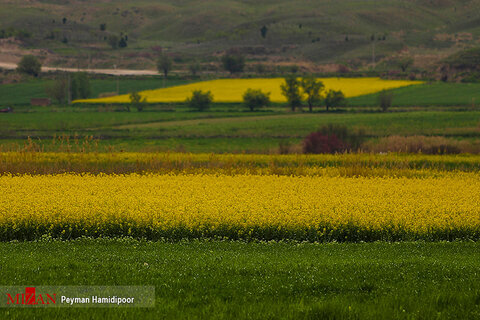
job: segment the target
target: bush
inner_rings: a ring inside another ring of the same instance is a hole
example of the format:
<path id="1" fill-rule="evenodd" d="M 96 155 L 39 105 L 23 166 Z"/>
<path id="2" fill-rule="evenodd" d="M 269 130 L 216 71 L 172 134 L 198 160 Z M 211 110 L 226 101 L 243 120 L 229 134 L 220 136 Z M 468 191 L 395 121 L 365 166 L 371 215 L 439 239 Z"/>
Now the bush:
<path id="1" fill-rule="evenodd" d="M 130 93 L 129 97 L 131 105 L 134 107 L 140 112 L 144 109 L 144 105 L 145 105 L 147 101 L 145 96 L 142 100 L 142 98 L 141 95 L 137 92 L 134 92 Z M 130 111 L 130 108 L 128 107 L 127 106 L 127 110 Z"/>
<path id="2" fill-rule="evenodd" d="M 21 61 L 18 63 L 17 67 L 17 71 L 21 73 L 27 74 L 36 77 L 40 74 L 41 70 L 41 64 L 37 58 L 32 55 L 27 55 L 22 57 Z"/>
<path id="3" fill-rule="evenodd" d="M 236 73 L 243 72 L 245 65 L 245 59 L 242 55 L 236 54 L 225 54 L 222 58 L 222 63 L 225 70 L 230 72 L 232 74 Z"/>
<path id="4" fill-rule="evenodd" d="M 270 103 L 270 93 L 266 93 L 262 92 L 259 88 L 258 90 L 252 89 L 247 89 L 243 96 L 243 101 L 246 107 L 247 107 L 252 111 L 253 111 L 262 107 L 268 106 Z"/>
<path id="5" fill-rule="evenodd" d="M 392 105 L 393 96 L 393 92 L 391 91 L 382 90 L 379 94 L 378 98 L 379 100 L 379 104 L 382 111 L 382 112 L 386 112 Z"/>
<path id="6" fill-rule="evenodd" d="M 336 153 L 350 151 L 358 151 L 360 148 L 365 138 L 365 135 L 363 131 L 354 132 L 350 130 L 345 126 L 341 125 L 330 124 L 321 128 L 316 132 L 312 133 L 306 137 L 303 143 L 303 149 L 304 153 Z"/>
<path id="7" fill-rule="evenodd" d="M 256 73 L 260 75 L 265 74 L 267 70 L 266 66 L 263 64 L 256 64 L 254 68 L 255 72 Z"/>
<path id="8" fill-rule="evenodd" d="M 344 151 L 345 147 L 343 142 L 334 134 L 328 135 L 321 132 L 313 132 L 306 137 L 303 143 L 303 152 L 309 154 L 336 153 Z"/>
<path id="9" fill-rule="evenodd" d="M 107 40 L 108 44 L 110 45 L 112 49 L 117 49 L 120 39 L 117 35 L 110 35 Z"/>
<path id="10" fill-rule="evenodd" d="M 213 97 L 210 91 L 204 92 L 201 90 L 196 90 L 192 92 L 192 96 L 186 99 L 186 102 L 188 106 L 192 109 L 199 111 L 203 111 L 208 109 L 213 101 Z"/>

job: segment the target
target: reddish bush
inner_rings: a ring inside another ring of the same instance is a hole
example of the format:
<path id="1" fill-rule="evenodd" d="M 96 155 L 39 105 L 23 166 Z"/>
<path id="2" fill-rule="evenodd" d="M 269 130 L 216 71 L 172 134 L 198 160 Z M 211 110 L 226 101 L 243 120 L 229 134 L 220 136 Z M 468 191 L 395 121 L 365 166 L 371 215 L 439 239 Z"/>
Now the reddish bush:
<path id="1" fill-rule="evenodd" d="M 325 134 L 321 132 L 313 132 L 307 136 L 303 142 L 303 149 L 304 153 L 313 154 L 330 153 L 334 153 L 343 152 L 346 148 L 345 143 L 334 134 Z"/>

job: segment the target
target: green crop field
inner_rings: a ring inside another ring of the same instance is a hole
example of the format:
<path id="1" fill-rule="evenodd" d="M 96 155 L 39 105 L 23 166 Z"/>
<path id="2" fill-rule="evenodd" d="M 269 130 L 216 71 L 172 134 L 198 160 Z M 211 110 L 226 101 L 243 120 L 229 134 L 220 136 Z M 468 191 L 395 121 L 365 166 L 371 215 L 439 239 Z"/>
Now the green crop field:
<path id="1" fill-rule="evenodd" d="M 52 84 L 54 80 L 42 80 L 32 80 L 25 82 L 10 84 L 0 84 L 0 107 L 5 107 L 19 105 L 30 105 L 30 98 L 47 98 L 46 87 Z M 118 81 L 119 94 L 127 94 L 136 91 L 155 89 L 170 86 L 174 86 L 184 84 L 190 82 L 186 80 L 168 79 L 165 82 L 162 78 L 128 79 L 120 77 Z M 113 78 L 108 79 L 96 79 L 90 80 L 91 92 L 91 97 L 97 97 L 102 93 L 114 93 L 117 89 L 117 80 Z"/>
<path id="2" fill-rule="evenodd" d="M 20 242 L 0 243 L 0 260 L 2 267 L 1 285 L 154 285 L 156 289 L 155 309 L 90 309 L 60 310 L 32 309 L 0 310 L 0 317 L 12 319 L 38 318 L 61 319 L 72 317 L 79 319 L 101 318 L 106 319 L 131 318 L 156 319 L 356 319 L 477 319 L 480 315 L 480 248 L 478 243 L 457 242 L 451 243 L 410 243 L 330 244 L 213 242 L 196 241 L 174 243 L 127 240 L 99 240 Z"/>
<path id="3" fill-rule="evenodd" d="M 393 94 L 393 101 L 392 106 L 397 107 L 467 107 L 480 108 L 480 83 L 451 83 L 435 82 L 416 86 L 412 86 L 390 90 Z M 0 106 L 4 107 L 11 106 L 20 106 L 30 105 L 30 98 L 43 98 L 47 97 L 45 90 L 46 86 L 51 85 L 52 80 L 30 80 L 30 81 L 12 84 L 0 84 Z M 119 80 L 119 94 L 126 94 L 136 91 L 148 90 L 174 86 L 190 83 L 193 81 L 176 78 L 168 79 L 164 82 L 162 78 L 129 79 L 120 77 Z M 113 79 L 96 79 L 90 80 L 91 84 L 91 97 L 98 97 L 99 94 L 116 92 L 117 80 Z M 346 99 L 348 108 L 367 107 L 378 107 L 378 93 Z M 276 104 L 275 107 L 280 107 L 280 104 Z"/>
<path id="4" fill-rule="evenodd" d="M 412 86 L 390 90 L 393 94 L 392 106 L 422 106 L 426 107 L 433 106 L 469 106 L 480 109 L 480 83 L 446 83 L 438 82 L 436 83 L 430 83 L 419 86 Z M 353 107 L 378 105 L 378 93 L 358 97 L 350 98 L 348 105 Z"/>
<path id="5" fill-rule="evenodd" d="M 310 133 L 327 124 L 335 124 L 344 125 L 355 130 L 363 130 L 370 139 L 394 135 L 407 136 L 419 135 L 447 137 L 453 139 L 479 139 L 480 111 L 421 111 L 381 113 L 377 112 L 351 113 L 289 113 L 283 108 L 274 107 L 266 111 L 250 112 L 240 105 L 233 105 L 228 107 L 219 107 L 209 112 L 194 112 L 179 106 L 176 111 L 116 112 L 99 112 L 92 108 L 80 107 L 58 108 L 51 112 L 44 108 L 33 108 L 26 112 L 0 114 L 1 133 L 3 138 L 0 142 L 3 147 L 17 143 L 21 144 L 29 137 L 37 141 L 42 140 L 48 150 L 48 146 L 53 137 L 63 135 L 92 136 L 100 139 L 99 143 L 102 148 L 115 145 L 118 150 L 139 151 L 162 151 L 171 150 L 197 152 L 267 152 L 285 142 L 297 143 Z"/>

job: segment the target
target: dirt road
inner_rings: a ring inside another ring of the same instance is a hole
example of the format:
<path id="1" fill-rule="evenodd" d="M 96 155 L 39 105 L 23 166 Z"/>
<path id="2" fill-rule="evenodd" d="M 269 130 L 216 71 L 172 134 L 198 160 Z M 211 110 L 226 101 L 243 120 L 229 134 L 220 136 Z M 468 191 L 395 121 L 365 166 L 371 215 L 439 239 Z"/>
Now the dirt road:
<path id="1" fill-rule="evenodd" d="M 100 74 L 115 75 L 158 75 L 159 73 L 153 70 L 138 70 L 116 69 L 86 69 L 68 68 L 46 67 L 42 67 L 43 72 L 61 71 L 70 72 L 76 72 L 80 71 L 90 73 Z M 0 68 L 7 69 L 17 69 L 17 63 L 4 62 L 0 62 Z"/>

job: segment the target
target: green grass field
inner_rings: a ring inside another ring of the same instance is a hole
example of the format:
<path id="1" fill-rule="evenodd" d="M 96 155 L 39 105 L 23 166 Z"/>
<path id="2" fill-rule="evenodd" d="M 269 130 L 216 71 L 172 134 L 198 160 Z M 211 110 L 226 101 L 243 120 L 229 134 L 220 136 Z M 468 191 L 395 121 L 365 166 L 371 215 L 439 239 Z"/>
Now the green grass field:
<path id="1" fill-rule="evenodd" d="M 366 243 L 352 244 L 252 243 L 214 241 L 210 242 L 199 241 L 172 243 L 126 240 L 93 240 L 22 242 L 0 243 L 0 258 L 2 269 L 1 285 L 154 285 L 156 289 L 156 306 L 152 309 L 100 309 L 50 310 L 40 309 L 0 310 L 1 317 L 12 319 L 37 318 L 62 319 L 73 317 L 80 319 L 101 318 L 105 319 L 132 318 L 156 319 L 380 319 L 477 319 L 480 315 L 480 248 L 478 243 L 457 242 L 449 243 Z"/>
<path id="2" fill-rule="evenodd" d="M 266 152 L 284 142 L 297 143 L 310 133 L 324 125 L 332 123 L 344 125 L 352 129 L 363 129 L 371 139 L 393 135 L 424 135 L 443 136 L 453 139 L 475 139 L 479 138 L 480 111 L 422 111 L 381 113 L 377 112 L 351 113 L 289 113 L 285 109 L 273 108 L 267 111 L 247 112 L 244 107 L 237 105 L 222 110 L 223 106 L 209 112 L 193 112 L 182 107 L 175 111 L 121 112 L 101 112 L 81 107 L 58 108 L 55 113 L 40 108 L 32 109 L 27 112 L 0 114 L 0 133 L 3 138 L 0 142 L 4 147 L 18 142 L 21 146 L 28 136 L 44 144 L 47 150 L 52 137 L 64 135 L 93 136 L 100 139 L 99 143 L 101 147 L 115 146 L 115 150 L 138 151 L 162 151 L 171 150 L 197 152 Z"/>
<path id="3" fill-rule="evenodd" d="M 412 86 L 390 90 L 393 94 L 393 107 L 469 107 L 480 108 L 480 83 L 450 83 L 436 82 L 416 86 Z M 11 84 L 4 84 L 0 85 L 0 107 L 30 105 L 30 98 L 43 98 L 47 97 L 45 87 L 51 84 L 53 80 L 31 80 L 26 82 Z M 151 78 L 135 79 L 119 78 L 119 94 L 127 94 L 134 91 L 140 91 L 180 85 L 192 82 L 192 80 L 184 80 L 176 78 L 167 79 L 164 83 L 162 78 Z M 92 98 L 97 97 L 99 94 L 109 92 L 116 92 L 116 80 L 112 78 L 110 79 L 95 79 L 91 80 Z M 347 99 L 349 108 L 366 107 L 373 108 L 378 107 L 378 94 L 371 94 L 363 96 L 357 97 Z M 273 107 L 281 107 L 279 104 Z M 20 110 L 24 109 L 20 106 Z"/>
<path id="4" fill-rule="evenodd" d="M 46 87 L 52 84 L 53 80 L 45 80 L 32 80 L 25 82 L 10 84 L 0 84 L 0 107 L 20 105 L 30 105 L 30 98 L 47 98 Z M 120 77 L 118 81 L 119 94 L 127 94 L 134 91 L 138 91 L 162 88 L 163 87 L 174 86 L 189 83 L 189 80 L 168 79 L 164 82 L 162 78 L 155 77 L 141 79 L 127 78 Z M 91 97 L 98 97 L 99 94 L 116 92 L 117 88 L 117 80 L 113 78 L 107 79 L 94 79 L 90 80 L 91 92 Z"/>
<path id="5" fill-rule="evenodd" d="M 436 83 L 430 83 L 419 86 L 412 86 L 390 90 L 393 94 L 392 106 L 420 106 L 424 107 L 439 106 L 468 106 L 476 108 L 480 108 L 480 83 L 446 83 L 438 82 Z M 349 99 L 349 106 L 356 107 L 378 105 L 378 93 L 352 98 Z"/>

